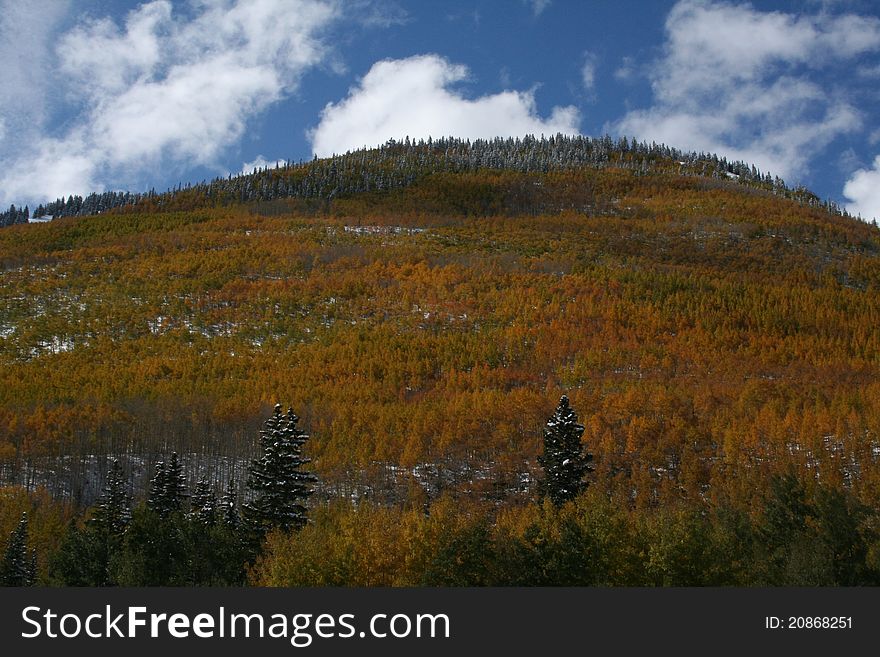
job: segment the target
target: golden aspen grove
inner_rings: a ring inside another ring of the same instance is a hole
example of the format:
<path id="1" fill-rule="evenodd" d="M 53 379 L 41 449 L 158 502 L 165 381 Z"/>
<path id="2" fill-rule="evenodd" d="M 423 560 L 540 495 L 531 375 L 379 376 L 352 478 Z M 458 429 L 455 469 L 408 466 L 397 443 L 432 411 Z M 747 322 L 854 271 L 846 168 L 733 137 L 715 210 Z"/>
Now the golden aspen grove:
<path id="1" fill-rule="evenodd" d="M 653 145 L 558 137 L 515 141 L 400 143 L 170 191 L 110 199 L 61 199 L 41 212 L 54 220 L 0 228 L 0 540 L 7 539 L 27 511 L 38 584 L 470 585 L 862 585 L 880 581 L 880 230 L 746 165 Z M 205 575 L 187 554 L 207 549 L 190 524 L 198 509 L 170 511 L 164 527 L 142 507 L 156 463 L 179 453 L 185 489 L 219 497 L 232 482 L 231 504 L 247 504 L 247 470 L 257 453 L 259 432 L 276 402 L 292 409 L 308 439 L 302 449 L 316 480 L 305 526 L 267 532 L 250 549 L 217 537 L 229 575 Z M 563 394 L 577 414 L 591 465 L 583 492 L 563 505 L 553 505 L 538 494 L 542 430 Z M 128 529 L 104 545 L 106 569 L 97 579 L 71 575 L 69 563 L 94 515 L 112 459 L 118 459 L 133 509 Z M 181 550 L 157 572 L 137 542 L 157 531 Z"/>

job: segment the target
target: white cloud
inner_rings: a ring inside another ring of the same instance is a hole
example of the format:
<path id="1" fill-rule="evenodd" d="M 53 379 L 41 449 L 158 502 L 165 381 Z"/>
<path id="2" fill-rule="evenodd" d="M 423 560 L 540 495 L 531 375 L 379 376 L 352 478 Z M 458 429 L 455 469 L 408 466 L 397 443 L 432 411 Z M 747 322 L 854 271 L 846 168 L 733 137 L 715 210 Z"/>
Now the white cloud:
<path id="1" fill-rule="evenodd" d="M 240 137 L 244 129 L 245 120 L 281 96 L 285 86 L 279 71 L 271 67 L 244 64 L 231 57 L 221 55 L 186 66 L 176 66 L 160 81 L 139 81 L 120 94 L 106 100 L 99 115 L 92 119 L 92 136 L 110 163 L 123 165 L 138 161 L 155 159 L 166 153 L 176 159 L 205 163 L 211 163 L 223 148 Z"/>
<path id="2" fill-rule="evenodd" d="M 651 78 L 655 101 L 652 107 L 627 113 L 614 127 L 618 132 L 644 139 L 660 141 L 685 149 L 712 151 L 754 163 L 783 177 L 802 174 L 811 158 L 836 137 L 861 127 L 861 112 L 844 96 L 814 82 L 812 73 L 816 69 L 880 50 L 880 18 L 849 15 L 796 16 L 779 12 L 761 12 L 749 6 L 714 1 L 680 0 L 667 15 L 665 53 L 652 69 Z"/>
<path id="3" fill-rule="evenodd" d="M 64 140 L 45 138 L 38 141 L 33 150 L 29 151 L 26 159 L 5 170 L 2 175 L 2 191 L 6 198 L 5 203 L 14 202 L 22 203 L 48 200 L 72 193 L 84 193 L 97 187 L 95 180 L 96 163 L 83 138 L 79 131 L 75 131 Z"/>
<path id="4" fill-rule="evenodd" d="M 849 201 L 847 208 L 850 213 L 860 215 L 864 219 L 868 220 L 875 219 L 880 220 L 880 156 L 877 156 L 871 169 L 861 169 L 855 172 L 846 183 L 844 189 L 844 194 Z"/>
<path id="5" fill-rule="evenodd" d="M 863 66 L 858 68 L 856 72 L 860 77 L 872 79 L 873 78 L 880 78 L 880 65 L 876 65 L 874 66 Z"/>
<path id="6" fill-rule="evenodd" d="M 69 7 L 69 0 L 31 0 L 24 2 L 17 0 L 0 0 L 0 88 L 4 89 L 0 97 L 0 116 L 5 129 L 6 143 L 0 144 L 0 153 L 22 148 L 31 143 L 33 132 L 42 125 L 50 108 L 52 96 L 52 68 L 49 56 L 49 47 L 52 35 L 66 15 Z"/>
<path id="7" fill-rule="evenodd" d="M 584 61 L 581 70 L 581 79 L 584 89 L 588 91 L 594 90 L 597 65 L 597 57 L 594 53 L 588 52 L 584 52 Z"/>
<path id="8" fill-rule="evenodd" d="M 623 82 L 629 82 L 636 76 L 635 59 L 629 56 L 624 56 L 621 61 L 621 65 L 615 70 L 614 75 L 615 78 Z"/>
<path id="9" fill-rule="evenodd" d="M 60 62 L 61 69 L 76 85 L 87 85 L 103 94 L 115 93 L 121 91 L 144 76 L 150 76 L 162 60 L 162 32 L 171 25 L 172 7 L 170 1 L 158 0 L 134 9 L 126 18 L 125 31 L 121 31 L 115 22 L 108 18 L 98 19 L 76 27 L 60 39 L 59 47 L 63 55 Z"/>
<path id="10" fill-rule="evenodd" d="M 546 9 L 552 4 L 552 0 L 523 0 L 525 4 L 530 5 L 532 9 L 534 16 L 539 16 Z"/>
<path id="11" fill-rule="evenodd" d="M 77 113 L 66 131 L 51 137 L 41 133 L 22 156 L 2 148 L 3 173 L 0 177 L 3 201 L 37 200 L 102 188 L 104 181 L 128 182 L 123 176 L 134 176 L 159 163 L 217 166 L 221 152 L 242 137 L 249 119 L 296 89 L 303 72 L 328 60 L 329 50 L 322 37 L 324 30 L 341 17 L 341 7 L 336 0 L 199 0 L 191 3 L 189 15 L 176 14 L 168 0 L 155 0 L 130 11 L 121 26 L 106 18 L 84 22 L 59 37 L 54 55 Z M 16 19 L 24 22 L 37 18 L 29 14 Z"/>
<path id="12" fill-rule="evenodd" d="M 258 155 L 253 161 L 243 163 L 240 174 L 252 174 L 256 168 L 257 169 L 275 168 L 286 164 L 286 160 L 280 159 L 272 161 L 267 160 L 263 155 Z"/>
<path id="13" fill-rule="evenodd" d="M 580 116 L 574 107 L 555 107 L 548 118 L 541 118 L 538 114 L 533 91 L 506 91 L 469 100 L 451 86 L 468 78 L 468 69 L 435 55 L 424 55 L 398 60 L 388 60 L 377 62 L 343 101 L 327 105 L 322 112 L 319 125 L 308 133 L 316 155 L 323 156 L 383 143 L 389 139 L 440 137 L 453 136 L 470 139 L 536 134 L 577 133 Z"/>

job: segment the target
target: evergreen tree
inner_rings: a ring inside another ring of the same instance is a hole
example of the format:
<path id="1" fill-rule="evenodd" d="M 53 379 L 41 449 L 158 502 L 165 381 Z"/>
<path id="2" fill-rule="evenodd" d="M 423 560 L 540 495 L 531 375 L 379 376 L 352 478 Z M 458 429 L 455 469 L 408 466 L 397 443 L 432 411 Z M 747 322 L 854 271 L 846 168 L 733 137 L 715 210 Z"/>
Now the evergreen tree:
<path id="1" fill-rule="evenodd" d="M 570 406 L 567 396 L 563 395 L 553 415 L 547 422 L 544 432 L 544 450 L 538 461 L 544 470 L 544 477 L 539 483 L 539 491 L 542 497 L 549 497 L 554 505 L 559 506 L 579 495 L 588 486 L 583 477 L 592 470 L 592 455 L 584 451 L 581 439 L 585 428 L 578 423 L 578 417 Z"/>
<path id="2" fill-rule="evenodd" d="M 163 515 L 164 509 L 164 493 L 166 489 L 167 473 L 164 461 L 160 460 L 155 465 L 155 471 L 153 476 L 150 480 L 148 496 L 146 504 L 148 509 L 158 514 Z"/>
<path id="3" fill-rule="evenodd" d="M 234 480 L 230 479 L 223 495 L 220 500 L 220 517 L 224 525 L 231 530 L 235 530 L 241 525 L 241 519 L 238 511 L 236 486 Z"/>
<path id="4" fill-rule="evenodd" d="M 124 533 L 131 519 L 131 511 L 130 506 L 131 498 L 126 489 L 126 481 L 122 468 L 117 459 L 113 459 L 107 475 L 107 479 L 102 494 L 97 503 L 90 522 L 96 527 L 112 536 L 118 536 Z"/>
<path id="5" fill-rule="evenodd" d="M 170 461 L 167 467 L 164 461 L 157 462 L 154 476 L 151 480 L 147 504 L 147 508 L 164 518 L 173 513 L 181 510 L 186 494 L 185 478 L 176 452 L 172 452 Z"/>
<path id="6" fill-rule="evenodd" d="M 28 520 L 26 511 L 22 516 L 18 525 L 11 533 L 6 548 L 3 561 L 0 565 L 0 585 L 13 587 L 24 586 L 32 586 L 36 579 L 36 555 L 35 551 L 28 553 L 27 543 L 28 539 Z"/>
<path id="7" fill-rule="evenodd" d="M 185 478 L 180 461 L 176 452 L 172 452 L 167 471 L 165 490 L 165 498 L 167 506 L 172 512 L 181 510 L 187 496 Z"/>
<path id="8" fill-rule="evenodd" d="M 132 514 L 130 506 L 131 498 L 127 491 L 127 482 L 118 460 L 113 458 L 102 494 L 94 507 L 91 518 L 82 526 L 72 525 L 65 538 L 61 548 L 50 564 L 49 575 L 53 582 L 74 586 L 107 586 L 115 583 L 112 572 L 112 561 L 122 550 L 126 533 L 130 526 Z"/>
<path id="9" fill-rule="evenodd" d="M 199 524 L 207 526 L 213 526 L 216 522 L 217 513 L 216 515 L 217 500 L 210 483 L 207 478 L 203 477 L 197 483 L 191 498 L 191 518 Z"/>
<path id="10" fill-rule="evenodd" d="M 254 498 L 245 505 L 245 517 L 252 528 L 260 532 L 276 528 L 286 530 L 302 528 L 307 522 L 307 510 L 301 502 L 313 493 L 310 485 L 317 481 L 317 477 L 312 473 L 300 469 L 311 460 L 302 456 L 302 447 L 309 437 L 306 433 L 297 428 L 298 418 L 290 408 L 285 415 L 281 413 L 281 404 L 276 404 L 273 416 L 266 421 L 260 433 L 260 457 L 251 462 L 247 487 L 254 493 Z"/>

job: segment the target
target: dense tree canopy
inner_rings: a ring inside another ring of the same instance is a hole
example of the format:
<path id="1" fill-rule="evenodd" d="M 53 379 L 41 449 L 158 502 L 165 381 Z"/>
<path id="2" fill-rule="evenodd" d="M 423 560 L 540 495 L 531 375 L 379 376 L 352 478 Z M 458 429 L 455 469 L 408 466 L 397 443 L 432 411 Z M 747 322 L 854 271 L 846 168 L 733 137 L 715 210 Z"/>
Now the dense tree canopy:
<path id="1" fill-rule="evenodd" d="M 254 439 L 276 399 L 290 400 L 311 437 L 308 448 L 312 517 L 296 536 L 270 531 L 257 579 L 276 583 L 298 578 L 289 543 L 338 554 L 340 569 L 372 553 L 385 555 L 374 581 L 502 582 L 554 581 L 553 568 L 523 570 L 528 563 L 548 564 L 592 582 L 866 582 L 876 573 L 877 545 L 873 530 L 880 493 L 880 234 L 875 227 L 843 216 L 758 174 L 717 169 L 654 147 L 623 147 L 598 141 L 568 153 L 573 142 L 553 139 L 515 142 L 391 144 L 380 150 L 260 172 L 246 180 L 260 188 L 321 184 L 315 195 L 262 196 L 236 179 L 88 216 L 0 230 L 0 475 L 0 536 L 9 536 L 26 510 L 40 580 L 51 581 L 70 520 L 87 539 L 103 507 L 84 512 L 112 488 L 134 497 L 122 547 L 126 568 L 110 559 L 104 572 L 114 583 L 197 581 L 189 550 L 207 536 L 239 558 L 240 506 L 258 499 L 258 490 L 246 487 L 248 467 L 264 453 Z M 589 489 L 549 509 L 537 503 L 545 422 L 563 393 L 578 413 L 579 439 L 593 456 Z M 424 538 L 437 561 L 393 550 L 403 530 Z M 352 557 L 344 542 L 360 531 L 374 542 Z M 441 503 L 469 511 L 460 520 L 439 513 Z M 107 472 L 106 458 L 118 458 L 123 485 Z M 71 581 L 97 581 L 104 575 L 70 571 Z M 79 554 L 98 554 L 99 545 L 82 539 Z M 583 504 L 612 509 L 602 521 Z M 475 557 L 486 548 L 501 561 L 484 563 Z M 134 537 L 160 536 L 148 551 Z M 163 455 L 178 452 L 174 469 Z"/>

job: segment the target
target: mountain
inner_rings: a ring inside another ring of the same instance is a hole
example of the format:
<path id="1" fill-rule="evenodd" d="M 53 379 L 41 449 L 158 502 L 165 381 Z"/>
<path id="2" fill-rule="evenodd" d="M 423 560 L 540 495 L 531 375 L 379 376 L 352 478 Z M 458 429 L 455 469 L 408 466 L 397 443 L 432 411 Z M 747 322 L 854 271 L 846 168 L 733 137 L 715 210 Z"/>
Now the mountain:
<path id="1" fill-rule="evenodd" d="M 89 504 L 100 489 L 107 454 L 122 458 L 139 491 L 157 454 L 179 451 L 191 478 L 242 479 L 260 424 L 276 401 L 292 405 L 312 436 L 308 449 L 321 480 L 319 498 L 369 499 L 387 504 L 426 503 L 446 495 L 504 506 L 530 499 L 540 474 L 541 428 L 564 393 L 585 427 L 583 441 L 594 458 L 590 490 L 620 504 L 643 510 L 722 505 L 752 513 L 784 475 L 846 491 L 859 504 L 877 508 L 880 492 L 880 231 L 745 165 L 657 146 L 598 140 L 553 138 L 516 141 L 403 143 L 135 198 L 92 216 L 64 216 L 56 203 L 57 220 L 0 230 L 3 306 L 0 310 L 0 472 L 3 483 L 45 487 L 54 497 Z"/>

